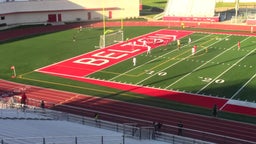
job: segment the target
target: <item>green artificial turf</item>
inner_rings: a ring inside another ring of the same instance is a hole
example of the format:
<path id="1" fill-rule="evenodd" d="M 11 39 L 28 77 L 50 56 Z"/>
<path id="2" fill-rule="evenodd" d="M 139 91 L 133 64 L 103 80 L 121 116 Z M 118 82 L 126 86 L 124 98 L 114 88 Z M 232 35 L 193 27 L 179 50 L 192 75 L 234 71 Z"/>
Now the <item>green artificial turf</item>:
<path id="1" fill-rule="evenodd" d="M 147 86 L 196 93 L 203 88 L 209 79 L 217 79 L 206 88 L 198 93 L 220 97 L 231 98 L 235 92 L 255 74 L 255 66 L 254 62 L 255 52 L 247 56 L 248 53 L 254 50 L 255 37 L 250 38 L 243 36 L 223 35 L 200 33 L 195 33 L 191 35 L 193 42 L 199 46 L 197 55 L 191 58 L 191 49 L 192 45 L 187 45 L 188 37 L 181 39 L 183 46 L 180 51 L 176 51 L 176 44 L 172 43 L 165 47 L 160 47 L 152 51 L 152 56 L 150 57 L 143 54 L 138 56 L 138 61 L 142 67 L 134 70 L 113 80 L 135 84 L 139 83 Z M 13 81 L 34 85 L 86 94 L 148 105 L 190 112 L 207 115 L 211 115 L 211 109 L 206 109 L 150 97 L 100 86 L 66 79 L 36 72 L 34 70 L 63 60 L 95 50 L 95 46 L 99 45 L 99 36 L 102 32 L 101 28 L 86 29 L 79 33 L 74 29 L 58 32 L 19 39 L 14 41 L 5 42 L 0 45 L 1 60 L 0 73 L 0 78 Z M 127 60 L 118 64 L 95 73 L 89 76 L 90 77 L 108 80 L 132 68 L 127 65 L 131 65 L 131 60 Z M 241 100 L 255 101 L 256 83 L 254 78 L 239 94 L 232 98 Z M 164 27 L 124 27 L 125 38 L 131 38 L 163 28 Z M 236 120 L 241 120 L 239 115 L 226 113 L 222 113 L 221 117 Z M 18 76 L 23 76 L 15 79 L 11 78 L 12 72 L 9 68 L 14 64 Z M 255 123 L 255 121 L 253 117 L 244 116 L 243 121 Z M 241 39 L 242 51 L 237 51 L 236 42 Z M 218 76 L 234 64 L 237 64 L 218 78 Z M 75 34 L 78 40 L 74 43 L 72 38 Z M 142 81 L 152 74 L 154 75 L 149 79 Z M 201 67 L 200 66 L 210 60 L 212 61 Z M 193 73 L 187 77 L 183 77 L 190 72 Z M 231 49 L 223 54 L 220 54 L 227 49 Z M 204 52 L 207 46 L 209 52 Z M 153 60 L 150 64 L 146 62 Z M 216 59 L 211 60 L 214 56 Z"/>

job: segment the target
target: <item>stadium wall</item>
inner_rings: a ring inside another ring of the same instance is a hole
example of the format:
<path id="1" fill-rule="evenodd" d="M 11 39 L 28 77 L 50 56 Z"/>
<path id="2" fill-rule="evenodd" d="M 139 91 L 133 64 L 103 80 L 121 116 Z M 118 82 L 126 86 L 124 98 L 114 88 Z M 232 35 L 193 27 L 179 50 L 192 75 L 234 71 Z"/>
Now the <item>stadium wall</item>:
<path id="1" fill-rule="evenodd" d="M 31 1 L 6 2 L 0 3 L 0 24 L 9 25 L 15 24 L 32 23 L 40 23 L 63 22 L 68 22 L 89 21 L 102 20 L 103 16 L 107 19 L 134 18 L 139 16 L 139 0 L 129 0 L 131 1 L 121 0 L 118 1 L 114 0 L 105 0 L 104 4 L 101 0 L 53 0 L 55 1 L 49 0 L 35 0 Z"/>
<path id="2" fill-rule="evenodd" d="M 219 17 L 217 16 L 215 16 L 215 9 L 216 1 L 214 0 L 168 0 L 166 8 L 165 8 L 163 20 L 178 21 L 194 21 L 213 22 L 217 22 L 219 21 Z"/>

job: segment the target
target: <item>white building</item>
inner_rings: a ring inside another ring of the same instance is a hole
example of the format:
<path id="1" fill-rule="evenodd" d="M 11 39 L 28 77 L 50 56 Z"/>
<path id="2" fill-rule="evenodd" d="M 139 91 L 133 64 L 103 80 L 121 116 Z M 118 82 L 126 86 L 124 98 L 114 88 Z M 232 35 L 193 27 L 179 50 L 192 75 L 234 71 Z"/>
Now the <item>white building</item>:
<path id="1" fill-rule="evenodd" d="M 56 22 L 69 22 L 86 21 L 90 21 L 101 20 L 104 14 L 106 19 L 133 18 L 139 16 L 139 0 L 128 0 L 130 1 L 124 0 L 91 0 L 31 0 L 27 1 L 23 0 L 2 0 L 0 3 L 0 24 L 5 24 L 7 25 L 23 23 L 40 23 L 51 22 L 49 23 Z"/>
<path id="2" fill-rule="evenodd" d="M 184 21 L 205 21 L 215 22 L 219 21 L 219 17 L 216 17 L 215 14 L 215 10 L 216 0 L 168 0 L 164 13 L 164 15 L 163 19 L 165 20 Z"/>

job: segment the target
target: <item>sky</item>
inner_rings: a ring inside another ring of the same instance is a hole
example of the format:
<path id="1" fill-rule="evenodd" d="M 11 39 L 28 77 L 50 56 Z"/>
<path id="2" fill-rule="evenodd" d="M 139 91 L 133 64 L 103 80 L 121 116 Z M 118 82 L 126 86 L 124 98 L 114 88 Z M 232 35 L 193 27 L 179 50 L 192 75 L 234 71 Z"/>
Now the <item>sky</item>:
<path id="1" fill-rule="evenodd" d="M 123 139 L 122 137 L 122 133 L 120 133 L 108 130 L 93 127 L 70 122 L 66 121 L 55 120 L 49 119 L 46 117 L 41 116 L 34 113 L 25 113 L 19 110 L 15 109 L 0 109 L 0 138 L 9 144 L 43 144 L 43 137 L 45 137 L 46 144 L 50 142 L 53 143 L 70 144 L 75 143 L 75 137 L 77 137 L 77 142 L 83 144 L 85 143 L 90 144 L 101 144 L 102 137 L 103 135 L 103 140 L 104 144 L 122 144 Z M 125 138 L 125 144 L 167 144 L 167 143 L 151 140 L 138 140 L 127 138 Z M 34 120 L 39 118 L 44 120 Z M 14 119 L 18 117 L 20 119 Z"/>

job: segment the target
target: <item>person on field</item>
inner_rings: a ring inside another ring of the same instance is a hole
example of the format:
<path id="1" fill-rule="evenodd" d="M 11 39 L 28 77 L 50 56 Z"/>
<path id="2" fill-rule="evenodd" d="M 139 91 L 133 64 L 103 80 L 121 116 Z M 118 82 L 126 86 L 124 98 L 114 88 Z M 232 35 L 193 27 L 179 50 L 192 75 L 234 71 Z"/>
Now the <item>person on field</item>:
<path id="1" fill-rule="evenodd" d="M 188 42 L 189 46 L 190 45 L 192 41 L 191 37 L 189 37 Z"/>
<path id="2" fill-rule="evenodd" d="M 151 54 L 151 46 L 147 46 L 147 55 Z"/>
<path id="3" fill-rule="evenodd" d="M 208 50 L 208 47 L 205 47 L 205 51 L 207 54 Z"/>
<path id="4" fill-rule="evenodd" d="M 82 27 L 81 25 L 79 28 L 79 32 L 81 32 L 83 28 Z"/>
<path id="5" fill-rule="evenodd" d="M 181 45 L 181 43 L 179 39 L 177 41 L 177 48 L 180 49 Z"/>
<path id="6" fill-rule="evenodd" d="M 136 57 L 133 57 L 132 62 L 133 60 L 133 66 L 136 66 Z"/>
<path id="7" fill-rule="evenodd" d="M 241 45 L 239 40 L 237 44 L 238 50 L 240 50 Z"/>
<path id="8" fill-rule="evenodd" d="M 197 49 L 197 45 L 194 45 L 192 48 L 192 55 L 195 55 Z"/>
<path id="9" fill-rule="evenodd" d="M 76 37 L 77 36 L 73 35 L 73 42 L 76 42 Z"/>
<path id="10" fill-rule="evenodd" d="M 181 22 L 181 29 L 185 29 L 185 25 L 184 22 Z"/>
<path id="11" fill-rule="evenodd" d="M 145 40 L 143 40 L 143 44 L 142 45 L 143 47 L 147 47 L 148 45 L 147 46 L 147 41 Z"/>

